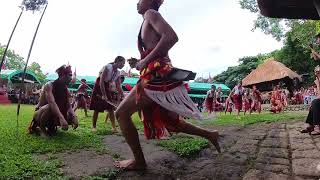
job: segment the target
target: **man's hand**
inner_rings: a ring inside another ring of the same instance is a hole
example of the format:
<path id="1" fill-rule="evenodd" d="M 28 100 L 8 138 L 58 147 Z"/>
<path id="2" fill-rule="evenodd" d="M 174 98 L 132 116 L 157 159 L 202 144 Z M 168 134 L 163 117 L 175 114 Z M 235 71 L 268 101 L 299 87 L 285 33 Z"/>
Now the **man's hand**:
<path id="1" fill-rule="evenodd" d="M 68 130 L 68 124 L 64 117 L 60 117 L 59 119 L 60 125 L 63 130 Z"/>

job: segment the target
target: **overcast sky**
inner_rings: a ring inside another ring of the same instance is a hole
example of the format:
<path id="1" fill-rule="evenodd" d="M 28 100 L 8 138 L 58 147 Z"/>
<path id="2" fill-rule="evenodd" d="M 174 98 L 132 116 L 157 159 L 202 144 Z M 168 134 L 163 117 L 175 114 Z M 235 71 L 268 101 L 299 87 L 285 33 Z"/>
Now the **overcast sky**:
<path id="1" fill-rule="evenodd" d="M 136 12 L 136 4 L 139 0 L 92 0 L 88 1 L 80 0 L 49 0 L 49 4 L 34 45 L 30 61 L 35 61 L 39 63 L 45 73 L 53 73 L 56 68 L 69 62 L 72 66 L 77 68 L 77 75 L 97 75 L 102 66 L 113 60 L 118 54 L 127 57 L 140 57 L 136 46 L 138 32 L 143 18 Z M 198 72 L 198 76 L 208 76 L 209 72 L 212 76 L 222 72 L 229 66 L 238 65 L 238 59 L 244 56 L 256 55 L 260 53 L 266 53 L 281 47 L 282 43 L 276 41 L 270 36 L 265 35 L 259 31 L 251 32 L 255 15 L 241 9 L 238 0 L 166 0 L 160 10 L 160 11 L 179 36 L 179 41 L 169 53 L 174 66 Z M 37 12 L 28 12 L 23 15 L 9 47 L 22 56 L 26 58 L 34 32 L 41 14 Z M 20 11 L 18 7 L 22 0 L 0 0 L 0 15 L 1 19 L 0 34 L 0 44 L 6 44 Z"/>

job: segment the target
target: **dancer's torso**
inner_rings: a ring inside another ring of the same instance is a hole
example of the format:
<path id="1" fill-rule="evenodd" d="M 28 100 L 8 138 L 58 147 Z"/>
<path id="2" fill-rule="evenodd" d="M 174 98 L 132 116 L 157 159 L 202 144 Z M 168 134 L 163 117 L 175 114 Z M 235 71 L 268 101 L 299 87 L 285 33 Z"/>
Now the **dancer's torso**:
<path id="1" fill-rule="evenodd" d="M 141 26 L 141 27 L 138 39 L 138 43 L 140 47 L 139 48 L 140 52 L 141 52 L 140 48 L 142 47 L 144 52 L 149 52 L 154 49 L 160 40 L 161 36 L 157 33 L 149 22 L 148 20 L 144 20 Z M 162 57 L 168 57 L 168 53 L 167 52 L 165 56 Z"/>
<path id="2" fill-rule="evenodd" d="M 107 71 L 105 78 L 103 81 L 107 83 L 114 82 L 120 77 L 120 71 L 118 70 L 114 70 L 112 64 L 107 64 L 100 72 L 101 75 L 103 72 L 103 71 Z"/>
<path id="3" fill-rule="evenodd" d="M 55 82 L 50 82 L 44 85 L 45 86 L 50 86 L 52 90 L 52 95 L 53 93 L 55 103 L 58 105 L 59 109 L 66 118 L 66 113 L 69 108 L 70 105 L 68 100 L 69 96 L 70 95 L 66 85 L 57 81 L 53 81 Z M 47 95 L 48 92 L 42 90 L 39 100 L 38 107 L 41 107 L 47 104 L 48 104 Z"/>

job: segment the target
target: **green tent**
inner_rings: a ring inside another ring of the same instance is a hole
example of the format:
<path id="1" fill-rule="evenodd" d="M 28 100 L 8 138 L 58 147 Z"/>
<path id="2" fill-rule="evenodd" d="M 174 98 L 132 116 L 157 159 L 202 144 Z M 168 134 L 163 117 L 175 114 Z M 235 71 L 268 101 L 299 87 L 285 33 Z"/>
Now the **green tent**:
<path id="1" fill-rule="evenodd" d="M 0 76 L 1 79 L 3 79 L 7 80 L 12 83 L 21 83 L 23 75 L 23 70 L 2 70 Z M 33 71 L 28 70 L 26 71 L 25 82 L 30 83 L 35 83 L 39 84 L 41 83 L 40 81 Z"/>
<path id="2" fill-rule="evenodd" d="M 205 99 L 206 98 L 206 94 L 187 94 L 191 97 L 196 98 L 200 98 Z"/>
<path id="3" fill-rule="evenodd" d="M 190 97 L 199 98 L 203 98 L 203 100 L 206 96 L 207 91 L 210 90 L 212 85 L 215 85 L 216 88 L 220 87 L 221 88 L 224 95 L 225 97 L 230 92 L 230 88 L 223 84 L 219 84 L 213 83 L 214 84 L 208 83 L 202 83 L 190 82 L 189 84 L 188 82 L 190 89 L 189 95 Z M 126 77 L 123 83 L 123 85 L 129 84 L 131 86 L 135 86 L 138 80 L 138 78 L 128 77 Z"/>
<path id="4" fill-rule="evenodd" d="M 130 86 L 135 86 L 137 83 L 139 79 L 138 78 L 130 77 L 125 77 L 125 79 L 123 83 L 124 85 L 127 84 L 132 85 Z"/>
<path id="5" fill-rule="evenodd" d="M 92 85 L 94 85 L 95 82 L 97 77 L 95 76 L 77 76 L 77 79 L 76 84 L 80 84 L 80 80 L 82 79 L 86 79 L 87 84 Z M 123 83 L 124 84 L 128 84 L 132 86 L 135 86 L 137 84 L 138 78 L 130 77 L 125 77 L 125 79 Z M 58 75 L 56 74 L 50 74 L 46 77 L 46 81 L 53 81 L 57 79 L 58 77 Z"/>
<path id="6" fill-rule="evenodd" d="M 223 84 L 219 84 L 213 83 L 214 84 L 208 83 L 202 83 L 190 82 L 189 85 L 191 90 L 203 91 L 207 91 L 210 90 L 212 85 L 215 85 L 216 88 L 221 87 L 222 91 L 230 91 L 230 88 Z M 138 78 L 129 77 L 125 77 L 125 82 L 124 80 L 123 84 L 128 84 L 132 86 L 136 85 L 136 84 L 138 80 Z"/>
<path id="7" fill-rule="evenodd" d="M 201 98 L 205 98 L 207 91 L 210 90 L 212 85 L 214 85 L 217 87 L 215 88 L 221 87 L 223 93 L 226 94 L 230 91 L 230 88 L 223 84 L 219 84 L 201 83 L 191 82 L 189 83 L 190 89 L 190 97 Z M 93 76 L 77 76 L 77 82 L 73 85 L 70 86 L 71 90 L 76 90 L 78 85 L 80 84 L 80 80 L 82 79 L 86 79 L 88 85 L 92 87 L 93 89 L 93 86 L 97 77 Z M 137 83 L 139 79 L 140 78 L 132 77 L 125 77 L 125 79 L 123 83 L 122 84 L 125 88 L 125 85 L 135 86 Z M 46 79 L 47 81 L 51 81 L 56 79 L 59 77 L 55 74 L 49 74 Z"/>
<path id="8" fill-rule="evenodd" d="M 223 84 L 209 83 L 203 83 L 191 82 L 190 84 L 189 82 L 190 89 L 193 90 L 202 91 L 206 91 L 210 90 L 212 85 L 213 85 L 217 88 L 216 89 L 220 87 L 222 90 L 223 91 L 230 91 L 230 88 Z"/>
<path id="9" fill-rule="evenodd" d="M 85 79 L 88 85 L 94 85 L 95 82 L 97 77 L 95 76 L 77 76 L 77 78 L 76 76 L 77 80 L 75 84 L 80 84 L 80 80 L 83 79 Z M 57 79 L 58 77 L 58 75 L 56 74 L 49 74 L 48 76 L 47 74 L 46 81 L 53 81 Z"/>

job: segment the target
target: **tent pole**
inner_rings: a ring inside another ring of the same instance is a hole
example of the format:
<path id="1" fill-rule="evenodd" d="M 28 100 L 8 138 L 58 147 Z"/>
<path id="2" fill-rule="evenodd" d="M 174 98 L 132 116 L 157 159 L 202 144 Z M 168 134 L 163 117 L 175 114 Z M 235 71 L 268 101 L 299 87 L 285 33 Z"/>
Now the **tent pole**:
<path id="1" fill-rule="evenodd" d="M 320 18 L 320 1 L 318 0 L 313 0 L 314 4 L 315 7 L 318 13 L 318 14 Z"/>

